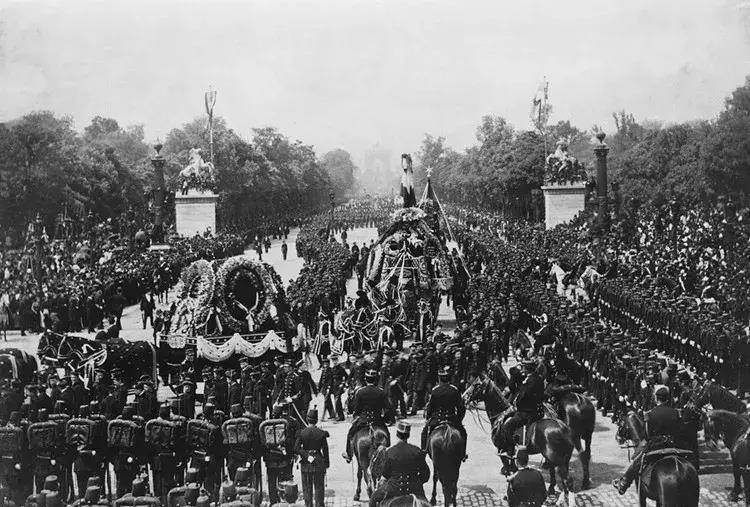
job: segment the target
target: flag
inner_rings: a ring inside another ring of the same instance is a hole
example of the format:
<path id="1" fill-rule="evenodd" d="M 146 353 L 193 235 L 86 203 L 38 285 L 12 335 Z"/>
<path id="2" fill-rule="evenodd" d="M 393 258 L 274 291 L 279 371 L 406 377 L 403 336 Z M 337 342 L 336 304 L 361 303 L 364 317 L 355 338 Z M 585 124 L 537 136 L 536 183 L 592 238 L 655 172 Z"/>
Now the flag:
<path id="1" fill-rule="evenodd" d="M 212 123 L 213 113 L 214 104 L 215 106 L 217 92 L 213 90 L 209 90 L 205 95 L 204 101 L 205 103 L 206 113 L 208 116 L 208 124 L 207 128 L 211 128 L 210 127 Z"/>
<path id="2" fill-rule="evenodd" d="M 546 107 L 548 99 L 548 94 L 549 84 L 545 79 L 540 83 L 532 101 L 531 120 L 537 128 L 546 124 L 546 116 L 547 114 Z"/>

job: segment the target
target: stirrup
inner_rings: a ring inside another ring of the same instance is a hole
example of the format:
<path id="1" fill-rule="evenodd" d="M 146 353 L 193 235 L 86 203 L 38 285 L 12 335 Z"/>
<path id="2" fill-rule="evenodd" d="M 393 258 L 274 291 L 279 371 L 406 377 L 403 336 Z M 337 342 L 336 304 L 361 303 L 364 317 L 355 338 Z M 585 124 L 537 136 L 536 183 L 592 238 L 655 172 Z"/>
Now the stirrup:
<path id="1" fill-rule="evenodd" d="M 342 456 L 347 463 L 351 463 L 352 459 L 351 455 L 350 457 L 345 451 L 344 453 L 343 451 Z"/>

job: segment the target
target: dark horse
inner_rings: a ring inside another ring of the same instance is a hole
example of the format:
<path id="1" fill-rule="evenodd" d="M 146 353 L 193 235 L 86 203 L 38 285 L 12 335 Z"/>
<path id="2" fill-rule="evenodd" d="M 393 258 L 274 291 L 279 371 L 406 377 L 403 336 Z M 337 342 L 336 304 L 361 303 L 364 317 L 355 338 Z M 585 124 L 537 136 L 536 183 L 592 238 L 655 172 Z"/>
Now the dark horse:
<path id="1" fill-rule="evenodd" d="M 593 404 L 589 398 L 581 394 L 573 392 L 569 392 L 562 395 L 559 399 L 559 414 L 564 423 L 570 428 L 573 443 L 578 453 L 582 465 L 583 475 L 581 488 L 585 490 L 590 487 L 590 475 L 591 443 L 595 425 L 596 412 Z"/>
<path id="2" fill-rule="evenodd" d="M 457 485 L 460 467 L 465 453 L 466 443 L 460 432 L 448 423 L 442 423 L 433 429 L 429 436 L 428 443 L 428 452 L 433 463 L 433 488 L 430 504 L 436 505 L 436 487 L 439 479 L 442 486 L 445 506 L 456 505 L 457 493 Z"/>
<path id="3" fill-rule="evenodd" d="M 750 507 L 750 444 L 749 439 L 750 421 L 745 415 L 726 410 L 717 409 L 709 412 L 704 424 L 704 433 L 706 442 L 712 447 L 716 447 L 715 440 L 721 439 L 729 450 L 732 461 L 734 480 L 734 486 L 729 495 L 729 501 L 734 502 L 739 501 L 739 495 L 742 490 L 740 479 L 744 482 L 745 505 Z"/>
<path id="4" fill-rule="evenodd" d="M 548 494 L 555 494 L 556 478 L 556 471 L 560 474 L 562 490 L 566 500 L 569 492 L 569 464 L 574 446 L 570 427 L 558 419 L 546 417 L 533 423 L 529 428 L 530 436 L 528 446 L 529 454 L 542 454 L 550 466 L 550 484 Z M 482 374 L 467 388 L 463 395 L 465 402 L 484 401 L 486 411 L 491 423 L 491 435 L 492 441 L 496 448 L 502 448 L 502 441 L 501 432 L 504 416 L 510 406 L 499 389 L 486 375 Z"/>
<path id="5" fill-rule="evenodd" d="M 357 463 L 357 486 L 354 498 L 355 501 L 359 501 L 361 494 L 361 482 L 364 477 L 368 495 L 368 498 L 372 496 L 374 486 L 370 472 L 370 465 L 374 453 L 378 446 L 382 444 L 390 446 L 390 435 L 387 428 L 370 425 L 357 431 L 352 438 L 351 444 Z"/>
<path id="6" fill-rule="evenodd" d="M 639 476 L 636 480 L 639 492 L 639 503 L 641 507 L 646 507 L 647 498 L 656 501 L 657 507 L 697 507 L 699 503 L 699 481 L 698 474 L 693 464 L 680 453 L 674 454 L 665 454 L 640 470 Z M 629 439 L 638 447 L 645 443 L 646 437 L 645 425 L 641 419 L 636 413 L 631 411 L 618 422 L 617 441 L 622 444 Z M 687 455 L 693 453 L 686 451 Z"/>
<path id="7" fill-rule="evenodd" d="M 697 395 L 690 402 L 695 408 L 700 409 L 707 404 L 711 404 L 712 408 L 724 410 L 739 414 L 743 414 L 747 412 L 747 404 L 724 387 L 711 381 L 706 381 L 701 388 Z"/>

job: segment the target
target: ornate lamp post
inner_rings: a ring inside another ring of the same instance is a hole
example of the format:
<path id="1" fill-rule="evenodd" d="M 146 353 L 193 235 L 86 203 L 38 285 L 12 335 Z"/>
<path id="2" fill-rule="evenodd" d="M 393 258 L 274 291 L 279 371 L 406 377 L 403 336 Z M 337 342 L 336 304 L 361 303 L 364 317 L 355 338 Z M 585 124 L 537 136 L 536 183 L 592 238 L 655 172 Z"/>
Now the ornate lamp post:
<path id="1" fill-rule="evenodd" d="M 152 239 L 153 243 L 158 244 L 163 243 L 164 238 L 163 221 L 163 215 L 162 217 L 164 198 L 164 174 L 163 170 L 165 163 L 165 159 L 160 153 L 163 146 L 161 143 L 157 143 L 154 147 L 156 154 L 151 160 L 152 165 L 154 168 L 154 188 L 153 192 L 154 210 L 154 225 L 152 233 Z"/>
<path id="2" fill-rule="evenodd" d="M 609 229 L 609 213 L 607 193 L 608 184 L 607 183 L 607 159 L 609 148 L 604 142 L 606 134 L 601 132 L 596 135 L 599 144 L 594 148 L 597 164 L 597 184 L 598 206 L 598 216 L 597 218 L 600 230 L 606 233 Z"/>

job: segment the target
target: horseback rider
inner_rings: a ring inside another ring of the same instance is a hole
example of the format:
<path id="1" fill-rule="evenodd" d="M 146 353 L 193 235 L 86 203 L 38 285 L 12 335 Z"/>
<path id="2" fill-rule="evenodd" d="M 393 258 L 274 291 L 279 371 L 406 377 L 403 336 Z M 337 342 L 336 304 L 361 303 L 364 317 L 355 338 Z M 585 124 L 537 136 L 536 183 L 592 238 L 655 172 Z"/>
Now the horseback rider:
<path id="1" fill-rule="evenodd" d="M 628 468 L 622 477 L 615 479 L 612 483 L 620 495 L 624 495 L 630 485 L 640 471 L 644 454 L 651 451 L 674 446 L 676 434 L 681 425 L 680 415 L 677 409 L 669 406 L 671 395 L 668 387 L 662 385 L 657 387 L 654 394 L 656 406 L 645 414 L 646 443 L 634 456 Z"/>
<path id="2" fill-rule="evenodd" d="M 560 401 L 564 395 L 572 392 L 581 393 L 585 391 L 583 387 L 573 382 L 568 374 L 563 370 L 559 370 L 553 377 L 545 389 L 545 397 L 551 400 L 558 414 L 558 416 L 562 418 L 562 409 Z"/>
<path id="3" fill-rule="evenodd" d="M 351 406 L 351 411 L 355 418 L 348 432 L 346 442 L 346 450 L 342 455 L 347 462 L 351 462 L 352 458 L 351 440 L 358 431 L 369 426 L 369 425 L 382 427 L 386 426 L 385 421 L 389 416 L 391 409 L 387 396 L 384 390 L 375 385 L 378 378 L 378 372 L 373 369 L 368 369 L 365 374 L 365 385 L 356 391 Z"/>
<path id="4" fill-rule="evenodd" d="M 500 455 L 504 465 L 501 472 L 506 476 L 508 472 L 516 470 L 512 459 L 515 449 L 514 434 L 515 430 L 542 418 L 542 406 L 544 398 L 544 382 L 535 369 L 535 361 L 526 359 L 522 364 L 526 377 L 518 390 L 515 401 L 516 411 L 503 425 L 502 433 L 504 446 Z"/>
<path id="5" fill-rule="evenodd" d="M 421 435 L 421 447 L 423 451 L 427 451 L 427 440 L 432 431 L 443 422 L 447 421 L 459 431 L 466 442 L 467 438 L 466 430 L 462 422 L 466 411 L 466 407 L 460 392 L 454 385 L 450 384 L 451 370 L 448 365 L 438 371 L 438 385 L 433 389 L 428 403 L 425 409 L 425 416 L 427 420 Z M 464 455 L 464 462 L 468 456 Z"/>

